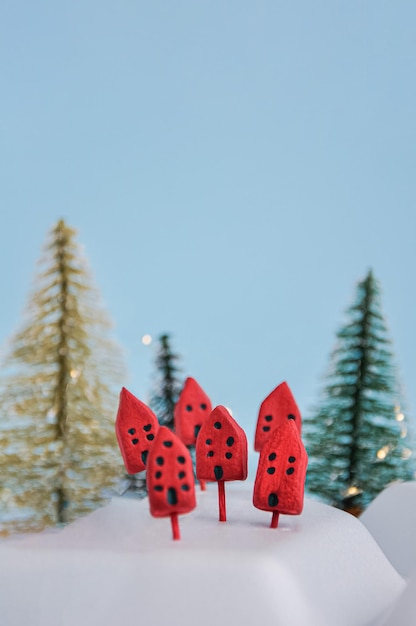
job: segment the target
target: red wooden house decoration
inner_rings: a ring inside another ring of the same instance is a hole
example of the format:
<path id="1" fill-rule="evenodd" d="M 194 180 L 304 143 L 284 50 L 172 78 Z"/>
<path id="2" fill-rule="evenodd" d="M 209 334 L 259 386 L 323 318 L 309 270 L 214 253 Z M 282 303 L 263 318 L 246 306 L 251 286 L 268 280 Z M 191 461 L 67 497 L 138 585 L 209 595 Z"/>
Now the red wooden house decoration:
<path id="1" fill-rule="evenodd" d="M 296 425 L 300 433 L 302 424 L 301 415 L 298 407 L 290 389 L 286 382 L 282 382 L 265 398 L 260 407 L 256 428 L 255 437 L 254 448 L 258 453 L 267 439 L 277 426 L 280 426 L 288 420 L 292 420 Z"/>
<path id="2" fill-rule="evenodd" d="M 176 435 L 166 427 L 161 426 L 148 457 L 146 477 L 151 515 L 155 517 L 171 517 L 173 539 L 180 539 L 178 519 L 178 514 L 184 514 L 193 510 L 196 506 L 195 490 L 192 460 L 189 451 Z"/>
<path id="3" fill-rule="evenodd" d="M 188 446 L 194 446 L 198 433 L 204 421 L 210 414 L 212 410 L 212 405 L 210 399 L 202 388 L 194 378 L 188 377 L 185 382 L 174 410 L 174 422 L 175 432 L 184 444 Z"/>
<path id="4" fill-rule="evenodd" d="M 225 481 L 243 480 L 247 479 L 248 448 L 246 435 L 244 431 L 232 417 L 225 407 L 217 406 L 201 426 L 196 443 L 196 474 L 198 479 L 213 481 L 217 481 L 219 498 L 219 521 L 226 521 L 225 491 L 224 486 Z"/>
<path id="5" fill-rule="evenodd" d="M 253 493 L 253 503 L 255 507 L 273 513 L 271 527 L 277 529 L 279 514 L 294 515 L 299 515 L 303 511 L 304 488 L 308 458 L 297 427 L 293 420 L 288 420 L 274 430 L 261 449 Z"/>
<path id="6" fill-rule="evenodd" d="M 146 462 L 149 451 L 152 446 L 159 428 L 159 424 L 156 416 L 151 409 L 123 387 L 121 391 L 115 427 L 117 439 L 126 469 L 129 474 L 132 474 L 143 471 L 146 467 Z"/>

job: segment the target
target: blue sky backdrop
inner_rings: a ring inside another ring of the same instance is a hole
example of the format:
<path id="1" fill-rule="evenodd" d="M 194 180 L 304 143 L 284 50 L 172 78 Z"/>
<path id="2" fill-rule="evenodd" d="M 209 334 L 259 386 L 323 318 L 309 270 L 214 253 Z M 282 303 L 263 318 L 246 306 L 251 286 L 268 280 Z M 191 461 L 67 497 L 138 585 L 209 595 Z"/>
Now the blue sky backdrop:
<path id="1" fill-rule="evenodd" d="M 195 376 L 215 403 L 229 406 L 252 440 L 259 403 L 280 381 L 287 380 L 304 415 L 318 400 L 328 357 L 358 281 L 372 268 L 383 287 L 383 306 L 411 412 L 416 415 L 415 265 L 416 37 L 416 4 L 412 1 L 378 1 L 169 0 L 74 0 L 70 2 L 3 0 L 0 9 L 0 147 L 1 273 L 0 339 L 3 343 L 18 326 L 46 233 L 61 216 L 77 230 L 127 356 L 130 374 L 125 385 L 144 400 L 149 389 L 155 345 L 142 346 L 141 335 L 171 332 L 174 349 L 182 355 L 183 374 Z"/>

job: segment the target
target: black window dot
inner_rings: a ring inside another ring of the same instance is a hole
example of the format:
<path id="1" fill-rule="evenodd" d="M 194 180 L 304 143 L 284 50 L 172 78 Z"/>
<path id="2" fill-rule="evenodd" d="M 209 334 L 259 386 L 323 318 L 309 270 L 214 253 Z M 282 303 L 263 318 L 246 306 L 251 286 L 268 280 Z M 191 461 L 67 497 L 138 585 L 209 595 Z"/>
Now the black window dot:
<path id="1" fill-rule="evenodd" d="M 183 484 L 181 487 L 182 490 L 184 491 L 188 491 L 190 490 L 190 486 L 187 484 Z"/>
<path id="2" fill-rule="evenodd" d="M 214 423 L 214 428 L 219 429 L 223 428 L 222 427 L 222 426 L 221 422 L 218 422 L 218 421 Z"/>
<path id="3" fill-rule="evenodd" d="M 128 433 L 132 435 L 136 433 L 136 429 L 134 428 L 130 428 L 129 430 L 128 428 Z"/>
<path id="4" fill-rule="evenodd" d="M 162 456 L 158 456 L 157 458 L 156 456 L 156 464 L 160 466 L 163 466 L 164 464 L 164 458 Z"/>
<path id="5" fill-rule="evenodd" d="M 161 471 L 157 471 L 155 474 L 155 478 L 158 479 L 160 479 L 162 477 L 162 473 Z"/>
<path id="6" fill-rule="evenodd" d="M 265 432 L 269 432 L 270 430 L 270 426 L 265 426 L 261 429 Z"/>
<path id="7" fill-rule="evenodd" d="M 212 457 L 214 456 L 214 452 L 213 451 L 209 451 L 207 454 L 207 457 Z"/>
<path id="8" fill-rule="evenodd" d="M 234 444 L 234 438 L 230 436 L 231 437 L 228 437 L 226 441 L 226 445 L 230 447 Z"/>
<path id="9" fill-rule="evenodd" d="M 268 460 L 272 461 L 276 459 L 276 453 L 272 452 L 274 453 L 272 453 L 268 456 Z"/>
<path id="10" fill-rule="evenodd" d="M 171 487 L 170 487 L 167 492 L 167 498 L 168 504 L 172 505 L 176 505 L 177 503 L 177 493 L 175 488 Z"/>
<path id="11" fill-rule="evenodd" d="M 146 424 L 148 425 L 143 426 L 143 430 L 146 432 L 149 432 L 151 430 L 152 426 L 151 424 Z"/>
<path id="12" fill-rule="evenodd" d="M 154 490 L 158 492 L 162 492 L 163 490 L 163 486 L 159 485 L 156 485 L 154 488 Z"/>
<path id="13" fill-rule="evenodd" d="M 227 452 L 225 455 L 225 456 L 227 459 L 231 459 L 233 455 L 232 454 L 231 452 Z"/>
<path id="14" fill-rule="evenodd" d="M 132 443 L 133 445 L 137 445 L 139 441 L 139 439 L 135 438 L 133 440 L 132 438 Z"/>
<path id="15" fill-rule="evenodd" d="M 216 480 L 221 480 L 223 476 L 223 468 L 220 466 L 215 466 L 214 469 L 214 475 Z"/>
<path id="16" fill-rule="evenodd" d="M 294 463 L 296 460 L 297 459 L 293 456 L 289 456 L 288 460 L 290 463 Z"/>
<path id="17" fill-rule="evenodd" d="M 207 409 L 207 405 L 205 403 L 201 403 L 200 406 L 200 407 L 202 410 L 206 410 Z"/>
<path id="18" fill-rule="evenodd" d="M 194 435 L 196 439 L 198 435 L 201 427 L 201 425 L 196 425 L 194 428 Z"/>
<path id="19" fill-rule="evenodd" d="M 148 450 L 144 450 L 141 455 L 141 458 L 144 465 L 146 465 L 148 454 Z"/>
<path id="20" fill-rule="evenodd" d="M 177 460 L 180 464 L 185 464 L 185 462 L 186 460 L 184 456 L 179 456 L 178 455 Z"/>
<path id="21" fill-rule="evenodd" d="M 212 443 L 212 439 L 207 439 L 206 442 L 207 445 L 211 445 Z"/>
<path id="22" fill-rule="evenodd" d="M 286 470 L 286 474 L 289 475 L 293 474 L 295 470 L 293 469 L 295 468 L 291 467 Z"/>
<path id="23" fill-rule="evenodd" d="M 278 498 L 277 494 L 273 493 L 270 493 L 268 497 L 268 504 L 270 507 L 274 507 L 277 506 L 279 501 Z"/>
<path id="24" fill-rule="evenodd" d="M 153 441 L 155 437 L 154 434 L 148 434 L 147 436 L 146 434 L 146 439 L 150 441 Z"/>
<path id="25" fill-rule="evenodd" d="M 274 467 L 270 467 L 267 469 L 267 473 L 271 475 L 275 473 L 275 471 L 276 471 Z"/>
<path id="26" fill-rule="evenodd" d="M 287 414 L 289 415 L 287 416 L 289 420 L 294 420 L 296 419 L 295 415 L 291 414 Z"/>
<path id="27" fill-rule="evenodd" d="M 192 405 L 188 405 L 190 404 L 186 405 L 186 411 L 188 411 L 188 412 L 192 411 Z"/>
<path id="28" fill-rule="evenodd" d="M 178 474 L 178 478 L 181 479 L 185 478 L 186 474 L 184 471 L 180 471 Z"/>
<path id="29" fill-rule="evenodd" d="M 168 448 L 172 447 L 173 443 L 172 441 L 168 440 L 167 441 L 163 441 L 163 445 Z"/>
<path id="30" fill-rule="evenodd" d="M 265 421 L 270 422 L 272 421 L 273 417 L 272 415 L 266 415 L 265 417 Z"/>

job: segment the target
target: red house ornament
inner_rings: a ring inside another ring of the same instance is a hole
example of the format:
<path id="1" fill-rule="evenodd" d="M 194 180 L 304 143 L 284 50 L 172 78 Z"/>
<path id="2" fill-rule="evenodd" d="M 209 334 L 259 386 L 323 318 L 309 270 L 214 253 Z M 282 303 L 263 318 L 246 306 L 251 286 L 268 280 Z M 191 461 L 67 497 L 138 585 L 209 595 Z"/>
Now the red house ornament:
<path id="1" fill-rule="evenodd" d="M 159 428 L 159 424 L 156 416 L 147 405 L 142 402 L 123 386 L 120 395 L 119 403 L 115 426 L 116 435 L 125 466 L 128 473 L 132 474 L 143 471 L 146 467 L 147 458 L 149 451 L 152 446 Z"/>
<path id="2" fill-rule="evenodd" d="M 171 517 L 172 532 L 174 541 L 180 539 L 178 515 L 190 512 L 196 507 L 195 489 L 192 460 L 189 451 L 177 436 L 165 426 L 161 426 L 148 457 L 146 478 L 151 516 L 158 517 Z"/>
<path id="3" fill-rule="evenodd" d="M 174 409 L 174 422 L 175 432 L 184 444 L 188 446 L 195 445 L 197 436 L 202 425 L 205 420 L 210 414 L 212 410 L 211 400 L 202 388 L 194 378 L 188 377 L 185 382 Z"/>
<path id="4" fill-rule="evenodd" d="M 198 479 L 213 481 L 217 481 L 218 485 L 219 507 L 219 521 L 226 521 L 225 489 L 224 485 L 225 481 L 246 480 L 248 471 L 248 448 L 246 435 L 244 431 L 233 418 L 224 406 L 217 406 L 201 426 L 196 443 L 196 474 Z"/>
<path id="5" fill-rule="evenodd" d="M 275 429 L 264 444 L 260 453 L 253 494 L 253 503 L 256 508 L 273 512 L 271 528 L 277 528 L 278 524 L 279 514 L 298 515 L 303 511 L 304 489 L 308 459 L 307 453 L 302 441 L 296 424 L 291 420 L 287 420 L 280 427 Z"/>
<path id="6" fill-rule="evenodd" d="M 296 425 L 300 434 L 302 425 L 302 421 L 300 412 L 293 395 L 287 383 L 283 381 L 265 398 L 260 406 L 255 435 L 254 449 L 259 452 L 267 439 L 276 427 L 280 426 L 288 420 L 292 420 Z"/>

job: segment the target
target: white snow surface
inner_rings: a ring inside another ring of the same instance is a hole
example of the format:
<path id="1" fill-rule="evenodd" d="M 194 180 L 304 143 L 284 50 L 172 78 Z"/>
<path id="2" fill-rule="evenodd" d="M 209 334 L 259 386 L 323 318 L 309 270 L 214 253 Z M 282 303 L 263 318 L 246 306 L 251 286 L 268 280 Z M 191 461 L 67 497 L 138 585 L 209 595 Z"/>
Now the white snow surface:
<path id="1" fill-rule="evenodd" d="M 407 482 L 403 483 L 394 483 L 379 494 L 360 517 L 360 521 L 364 524 L 398 572 L 406 578 L 416 577 L 416 482 Z"/>
<path id="2" fill-rule="evenodd" d="M 226 483 L 227 522 L 219 523 L 216 484 L 209 484 L 206 492 L 197 492 L 198 507 L 191 513 L 180 517 L 181 541 L 172 541 L 169 519 L 155 519 L 150 516 L 147 500 L 115 499 L 108 505 L 58 531 L 46 531 L 37 535 L 16 536 L 0 542 L 0 607 L 1 623 L 7 626 L 122 626 L 135 623 L 156 626 L 231 626 L 257 626 L 264 623 L 273 626 L 366 626 L 380 624 L 400 599 L 407 586 L 363 524 L 353 516 L 307 498 L 301 516 L 281 516 L 278 529 L 269 529 L 271 514 L 255 509 L 252 504 L 252 486 L 245 483 Z"/>

